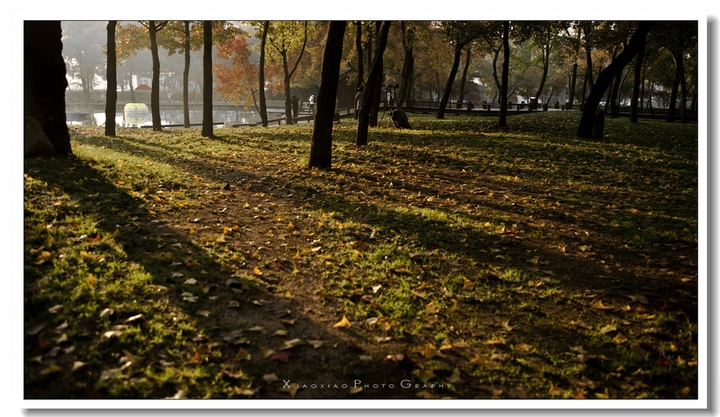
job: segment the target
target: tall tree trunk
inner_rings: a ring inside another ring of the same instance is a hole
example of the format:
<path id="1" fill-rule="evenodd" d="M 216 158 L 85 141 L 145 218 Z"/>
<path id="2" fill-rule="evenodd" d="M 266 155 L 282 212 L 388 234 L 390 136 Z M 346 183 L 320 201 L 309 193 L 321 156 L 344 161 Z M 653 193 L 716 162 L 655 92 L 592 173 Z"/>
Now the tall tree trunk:
<path id="1" fill-rule="evenodd" d="M 471 51 L 472 47 L 468 46 L 466 54 L 466 58 L 461 79 L 460 89 L 458 99 L 458 103 L 463 103 L 465 100 L 465 87 L 467 80 L 467 73 L 468 73 L 471 60 Z"/>
<path id="2" fill-rule="evenodd" d="M 288 60 L 288 50 L 276 47 L 282 58 L 284 74 L 285 109 L 286 124 L 293 124 L 294 120 L 292 114 L 291 89 L 291 80 L 302 58 L 307 42 L 307 21 L 305 21 L 303 43 L 300 51 L 292 69 L 290 68 L 290 64 Z"/>
<path id="3" fill-rule="evenodd" d="M 404 54 L 403 66 L 401 72 L 401 84 L 399 97 L 396 104 L 401 107 L 406 106 L 409 99 L 412 86 L 414 67 L 413 42 L 411 31 L 406 28 L 406 23 L 402 20 L 401 25 L 402 39 Z"/>
<path id="4" fill-rule="evenodd" d="M 346 21 L 330 21 L 327 38 L 324 50 L 320 84 L 318 94 L 317 109 L 311 142 L 311 147 L 308 168 L 330 169 L 332 160 L 332 133 L 335 109 L 335 99 L 337 95 L 340 65 L 342 55 L 343 39 L 346 26 Z"/>
<path id="5" fill-rule="evenodd" d="M 24 80 L 24 115 L 38 121 L 45 134 L 53 145 L 55 150 L 55 155 L 72 155 L 70 138 L 66 122 L 65 105 L 65 92 L 68 85 L 66 77 L 66 68 L 62 53 L 62 30 L 60 21 L 25 21 L 23 38 Z"/>
<path id="6" fill-rule="evenodd" d="M 162 131 L 161 118 L 159 106 L 159 94 L 160 86 L 159 81 L 160 69 L 160 65 L 157 41 L 157 26 L 155 21 L 149 21 L 148 27 L 151 46 L 152 64 L 151 98 L 152 127 L 154 131 Z"/>
<path id="7" fill-rule="evenodd" d="M 363 60 L 362 37 L 362 21 L 355 21 L 356 32 L 355 43 L 358 59 L 358 72 L 356 84 L 355 92 L 362 91 L 364 80 L 364 64 Z M 359 111 L 354 97 L 353 105 L 354 111 L 354 117 L 357 121 Z"/>
<path id="8" fill-rule="evenodd" d="M 203 21 L 203 112 L 202 137 L 213 138 L 213 82 L 212 59 L 212 21 Z"/>
<path id="9" fill-rule="evenodd" d="M 268 123 L 267 108 L 265 90 L 265 53 L 267 40 L 267 36 L 270 22 L 265 20 L 262 24 L 262 29 L 259 64 L 259 99 L 261 123 L 262 127 L 267 127 Z"/>
<path id="10" fill-rule="evenodd" d="M 509 39 L 509 21 L 503 21 L 503 52 L 504 58 L 502 66 L 502 76 L 500 96 L 501 103 L 500 101 L 499 127 L 506 127 L 507 123 L 506 119 L 507 115 L 508 99 L 507 93 L 508 89 L 509 69 L 510 52 Z"/>
<path id="11" fill-rule="evenodd" d="M 601 72 L 584 105 L 580 123 L 577 132 L 577 136 L 583 138 L 591 138 L 592 134 L 595 116 L 599 101 L 613 79 L 635 57 L 645 42 L 645 38 L 653 23 L 649 21 L 641 21 L 626 48 Z"/>
<path id="12" fill-rule="evenodd" d="M 371 66 L 367 84 L 365 88 L 366 94 L 363 95 L 360 112 L 358 119 L 356 138 L 356 145 L 361 146 L 367 145 L 368 141 L 368 131 L 370 119 L 370 111 L 372 106 L 373 98 L 366 92 L 371 92 L 376 90 L 376 85 L 380 84 L 382 73 L 382 56 L 386 47 L 388 35 L 391 23 L 389 20 L 382 23 L 374 58 Z"/>
<path id="13" fill-rule="evenodd" d="M 184 21 L 184 59 L 183 82 L 183 112 L 184 128 L 190 128 L 189 98 L 189 77 L 191 56 L 190 41 L 190 21 Z"/>
<path id="14" fill-rule="evenodd" d="M 438 119 L 443 119 L 448 101 L 452 90 L 453 83 L 459 67 L 459 63 L 461 58 L 463 45 L 457 43 L 454 49 L 454 54 L 453 63 L 451 68 L 439 106 L 438 111 L 436 117 Z"/>
<path id="15" fill-rule="evenodd" d="M 682 61 L 678 59 L 676 51 L 671 51 L 672 56 L 675 62 L 675 76 L 673 82 L 669 105 L 667 114 L 666 118 L 666 122 L 673 123 L 676 119 L 675 113 L 676 111 L 676 105 L 678 94 L 678 90 L 680 86 L 680 70 Z"/>
<path id="16" fill-rule="evenodd" d="M 498 62 L 500 51 L 503 49 L 501 48 L 494 50 L 492 62 L 492 66 L 493 70 L 492 75 L 496 85 L 496 92 L 495 96 L 497 97 L 502 89 L 502 83 L 498 75 L 497 68 L 497 60 Z M 492 100 L 495 102 L 495 99 Z"/>
<path id="17" fill-rule="evenodd" d="M 105 135 L 113 138 L 116 134 L 116 123 L 115 119 L 116 115 L 117 97 L 117 60 L 115 38 L 115 34 L 117 21 L 108 21 L 107 28 L 107 72 L 106 76 L 107 82 L 106 97 L 105 120 Z"/>
<path id="18" fill-rule="evenodd" d="M 630 123 L 638 123 L 638 102 L 640 97 L 641 87 L 641 79 L 644 56 L 645 50 L 645 43 L 643 43 L 640 48 L 637 55 L 636 60 L 634 71 L 633 93 L 631 101 L 630 118 Z"/>
<path id="19" fill-rule="evenodd" d="M 575 98 L 576 90 L 577 77 L 578 67 L 579 52 L 580 44 L 581 32 L 579 29 L 578 32 L 577 43 L 575 49 L 575 60 L 573 64 L 572 75 L 570 85 L 569 98 L 568 102 L 570 109 L 572 106 Z"/>
<path id="20" fill-rule="evenodd" d="M 132 68 L 130 68 L 129 71 L 130 94 L 130 98 L 131 102 L 136 102 L 135 89 L 135 87 L 133 85 L 133 75 Z"/>
<path id="21" fill-rule="evenodd" d="M 371 92 L 372 104 L 370 112 L 369 127 L 377 127 L 378 123 L 378 118 L 380 107 L 382 90 L 383 88 L 384 52 L 384 47 L 383 50 L 383 55 L 380 55 L 378 64 L 381 70 L 376 75 L 378 78 L 374 90 L 370 90 Z M 375 33 L 378 38 L 378 44 L 380 41 L 381 21 L 376 21 L 376 28 Z M 373 60 L 373 65 L 375 65 L 375 60 Z"/>
<path id="22" fill-rule="evenodd" d="M 588 22 L 584 29 L 585 39 L 586 62 L 587 72 L 587 82 L 591 90 L 594 86 L 593 73 L 591 48 L 591 39 L 590 35 L 591 31 L 591 22 Z"/>
<path id="23" fill-rule="evenodd" d="M 540 84 L 536 93 L 535 97 L 539 99 L 541 95 L 545 85 L 549 68 L 549 58 L 551 51 L 551 45 L 546 45 L 542 48 L 543 60 L 543 69 Z"/>

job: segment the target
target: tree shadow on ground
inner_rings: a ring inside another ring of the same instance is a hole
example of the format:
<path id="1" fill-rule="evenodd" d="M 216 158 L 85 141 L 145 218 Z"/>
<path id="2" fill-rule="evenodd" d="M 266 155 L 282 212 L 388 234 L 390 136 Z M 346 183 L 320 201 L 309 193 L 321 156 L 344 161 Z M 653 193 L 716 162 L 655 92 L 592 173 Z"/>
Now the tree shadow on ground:
<path id="1" fill-rule="evenodd" d="M 333 329 L 327 322 L 335 322 L 335 317 L 322 317 L 324 324 L 317 321 L 323 314 L 310 310 L 304 299 L 289 299 L 276 292 L 272 279 L 227 286 L 231 274 L 219 260 L 210 255 L 174 225 L 149 214 L 147 206 L 113 183 L 90 162 L 75 158 L 44 163 L 27 163 L 35 177 L 68 194 L 76 204 L 75 212 L 65 211 L 56 220 L 62 224 L 66 217 L 79 214 L 96 219 L 98 229 L 104 235 L 112 235 L 124 253 L 125 261 L 138 264 L 151 278 L 150 285 L 138 289 L 137 298 L 131 303 L 150 306 L 141 328 L 152 334 L 156 325 L 165 326 L 169 332 L 164 337 L 176 337 L 183 342 L 165 341 L 191 350 L 171 353 L 162 350 L 162 343 L 146 349 L 144 367 L 124 372 L 136 375 L 148 370 L 161 375 L 167 363 L 179 368 L 205 367 L 206 376 L 193 384 L 171 379 L 160 385 L 137 382 L 136 387 L 122 391 L 138 398 L 169 398 L 182 388 L 190 398 L 204 395 L 201 385 L 223 377 L 232 379 L 234 375 L 244 375 L 252 382 L 251 389 L 257 392 L 250 397 L 273 398 L 290 398 L 289 393 L 280 391 L 286 381 L 308 386 L 297 391 L 297 398 L 340 398 L 349 396 L 349 386 L 359 379 L 367 383 L 395 383 L 395 389 L 366 389 L 354 396 L 358 398 L 413 398 L 417 389 L 401 389 L 399 381 L 411 379 L 412 366 L 405 362 L 384 361 L 377 357 L 370 363 L 357 359 L 362 353 L 351 330 Z M 107 396 L 113 383 L 127 384 L 126 378 L 98 383 L 97 377 L 107 368 L 116 368 L 114 360 L 126 349 L 137 352 L 138 348 L 131 340 L 104 341 L 102 334 L 124 321 L 133 309 L 126 306 L 117 308 L 112 320 L 104 322 L 96 316 L 77 321 L 69 317 L 75 328 L 69 331 L 78 337 L 73 353 L 59 357 L 59 363 L 65 365 L 91 357 L 97 358 L 83 374 L 55 374 L 40 378 L 28 378 L 25 387 L 25 398 L 76 398 L 89 395 Z M 263 358 L 259 346 L 278 349 L 279 338 L 273 335 L 278 329 L 287 331 L 287 339 L 322 340 L 324 348 L 316 348 L 307 344 L 290 348 L 290 360 Z M 30 296 L 25 305 L 25 322 L 49 320 L 47 300 L 36 304 Z M 227 342 L 227 332 L 238 331 L 249 343 L 244 348 L 253 355 L 250 362 L 235 357 L 238 347 Z M 26 268 L 25 288 L 35 287 L 44 276 L 41 268 Z M 193 363 L 192 358 L 205 345 L 222 352 L 222 356 L 205 354 L 204 364 Z M 27 362 L 28 358 L 42 354 L 31 340 L 26 340 L 26 369 L 30 371 L 38 367 Z M 202 291 L 183 283 L 190 275 L 202 282 Z M 173 254 L 158 257 L 156 244 L 161 240 L 168 244 L 162 249 Z M 192 303 L 183 300 L 183 293 L 194 292 L 200 299 Z M 183 313 L 189 322 L 179 328 L 173 318 Z M 279 380 L 274 382 L 263 381 L 262 375 L 275 374 Z M 173 266 L 175 260 L 184 260 L 192 269 Z M 240 302 L 236 308 L 225 308 L 233 299 Z M 200 310 L 210 311 L 208 318 L 197 314 Z M 183 278 L 173 277 L 174 271 L 183 271 Z M 83 298 L 77 302 L 93 303 L 92 298 Z M 165 303 L 162 310 L 152 309 L 159 303 Z M 116 274 L 116 280 L 123 281 L 124 274 Z M 260 326 L 262 331 L 247 331 Z M 291 326 L 282 320 L 293 320 Z M 309 387 L 321 384 L 326 388 Z M 329 389 L 330 384 L 341 388 Z"/>

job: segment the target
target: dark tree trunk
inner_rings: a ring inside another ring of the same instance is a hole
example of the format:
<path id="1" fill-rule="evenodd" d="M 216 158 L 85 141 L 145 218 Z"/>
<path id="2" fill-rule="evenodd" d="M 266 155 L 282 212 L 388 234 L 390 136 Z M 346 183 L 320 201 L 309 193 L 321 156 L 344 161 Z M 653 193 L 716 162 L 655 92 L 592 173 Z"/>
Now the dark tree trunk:
<path id="1" fill-rule="evenodd" d="M 495 96 L 497 97 L 502 88 L 502 83 L 498 75 L 497 68 L 497 60 L 498 62 L 500 52 L 503 48 L 493 50 L 493 54 L 492 65 L 493 70 L 492 75 L 495 82 L 496 87 L 496 91 Z M 492 101 L 495 102 L 495 99 Z"/>
<path id="2" fill-rule="evenodd" d="M 448 79 L 446 83 L 444 91 L 441 99 L 436 117 L 438 119 L 443 119 L 448 101 L 451 93 L 453 84 L 459 67 L 459 63 L 461 58 L 463 45 L 458 44 L 455 46 L 453 62 Z"/>
<path id="3" fill-rule="evenodd" d="M 631 101 L 630 118 L 630 123 L 638 123 L 638 102 L 640 97 L 641 87 L 641 79 L 645 48 L 645 44 L 643 43 L 640 48 L 637 55 L 636 60 L 634 71 L 633 93 Z"/>
<path id="4" fill-rule="evenodd" d="M 679 77 L 679 67 L 676 61 L 676 67 L 675 76 L 672 87 L 666 120 L 666 122 L 671 123 L 675 121 L 675 116 L 676 104 L 680 82 Z M 674 53 L 672 58 L 675 58 Z"/>
<path id="5" fill-rule="evenodd" d="M 189 75 L 191 58 L 190 33 L 190 21 L 184 21 L 184 59 L 183 82 L 183 104 L 184 128 L 190 128 L 189 98 Z"/>
<path id="6" fill-rule="evenodd" d="M 549 58 L 551 51 L 551 45 L 546 45 L 542 48 L 543 60 L 543 69 L 540 84 L 537 91 L 535 95 L 536 98 L 540 98 L 545 86 L 546 81 L 550 63 Z"/>
<path id="7" fill-rule="evenodd" d="M 626 48 L 601 72 L 584 105 L 580 123 L 577 132 L 577 136 L 583 138 L 591 138 L 595 117 L 595 113 L 598 107 L 598 103 L 612 81 L 637 54 L 645 42 L 645 38 L 653 23 L 649 21 L 641 21 Z"/>
<path id="8" fill-rule="evenodd" d="M 382 23 L 375 53 L 365 89 L 366 92 L 376 91 L 376 86 L 380 84 L 382 73 L 382 56 L 386 47 L 388 35 L 391 23 L 389 20 Z M 368 141 L 368 130 L 370 122 L 370 112 L 374 99 L 371 95 L 366 93 L 363 97 L 358 121 L 356 137 L 356 145 L 361 146 L 367 145 Z"/>
<path id="9" fill-rule="evenodd" d="M 584 29 L 585 39 L 586 62 L 587 72 L 586 74 L 587 78 L 586 80 L 591 90 L 594 87 L 592 61 L 592 58 L 591 49 L 592 51 L 590 35 L 591 31 L 591 24 L 589 21 L 587 25 Z"/>
<path id="10" fill-rule="evenodd" d="M 283 83 L 285 99 L 284 106 L 285 114 L 285 118 L 286 124 L 293 124 L 292 109 L 291 97 L 290 74 L 288 64 L 287 51 L 281 51 L 281 55 L 282 59 L 284 75 L 284 83 Z"/>
<path id="11" fill-rule="evenodd" d="M 156 25 L 155 21 L 149 21 L 148 27 L 151 45 L 152 65 L 151 98 L 152 127 L 154 131 L 162 131 L 161 118 L 159 106 L 159 94 L 160 86 L 159 81 L 160 69 L 160 65 L 157 41 L 157 37 L 158 25 Z"/>
<path id="12" fill-rule="evenodd" d="M 404 20 L 401 24 L 402 38 L 404 53 L 403 66 L 401 72 L 401 84 L 399 96 L 397 102 L 400 107 L 406 106 L 410 96 L 410 92 L 412 88 L 412 84 L 414 68 L 413 41 L 409 39 L 412 35 L 406 28 Z"/>
<path id="13" fill-rule="evenodd" d="M 130 92 L 131 102 L 136 102 L 135 89 L 132 84 L 133 77 L 132 68 L 130 68 L 128 78 L 129 76 L 130 89 L 129 87 Z"/>
<path id="14" fill-rule="evenodd" d="M 259 99 L 261 123 L 262 127 L 267 127 L 268 123 L 267 108 L 265 90 L 265 77 L 264 73 L 265 61 L 265 51 L 267 39 L 267 35 L 269 28 L 269 21 L 266 21 L 261 24 L 263 25 L 261 39 L 259 65 Z"/>
<path id="15" fill-rule="evenodd" d="M 355 92 L 361 91 L 363 87 L 364 77 L 364 64 L 363 60 L 362 39 L 362 21 L 356 21 L 355 24 L 356 30 L 356 34 L 355 43 L 358 59 L 358 73 Z M 357 121 L 359 111 L 356 104 L 354 99 L 353 103 L 354 111 L 354 117 Z"/>
<path id="16" fill-rule="evenodd" d="M 203 21 L 203 110 L 202 137 L 212 138 L 214 136 L 213 131 L 213 82 L 212 59 L 212 21 Z"/>
<path id="17" fill-rule="evenodd" d="M 578 35 L 577 42 L 575 50 L 575 57 L 576 59 L 573 65 L 571 80 L 570 85 L 569 98 L 568 103 L 570 108 L 572 108 L 576 92 L 576 88 L 578 67 L 577 59 L 579 54 L 580 43 L 581 31 L 578 31 Z"/>
<path id="18" fill-rule="evenodd" d="M 62 30 L 60 21 L 24 21 L 24 115 L 38 121 L 45 134 L 55 148 L 55 155 L 68 155 L 72 154 L 69 134 L 66 122 L 65 107 L 65 91 L 68 85 L 65 64 L 62 54 Z"/>
<path id="19" fill-rule="evenodd" d="M 107 25 L 107 72 L 106 76 L 107 82 L 106 97 L 105 120 L 105 135 L 113 137 L 116 135 L 116 123 L 115 119 L 116 115 L 117 95 L 117 61 L 115 39 L 115 34 L 117 21 L 109 21 Z"/>
<path id="20" fill-rule="evenodd" d="M 503 21 L 503 52 L 504 58 L 502 66 L 502 75 L 500 95 L 500 102 L 499 127 L 505 127 L 507 124 L 506 120 L 507 114 L 508 90 L 509 68 L 510 53 L 509 44 L 509 21 Z"/>
<path id="21" fill-rule="evenodd" d="M 310 157 L 308 167 L 313 168 L 329 169 L 331 165 L 332 145 L 332 133 L 335 109 L 335 99 L 337 95 L 340 65 L 342 55 L 343 39 L 346 26 L 346 21 L 330 21 L 327 39 L 323 56 L 323 61 L 320 84 L 318 94 L 317 109 L 311 143 Z"/>
<path id="22" fill-rule="evenodd" d="M 471 46 L 468 46 L 466 55 L 466 59 L 461 79 L 460 89 L 458 99 L 458 103 L 463 103 L 465 100 L 465 87 L 467 79 L 467 73 L 468 73 L 471 60 Z"/>
<path id="23" fill-rule="evenodd" d="M 617 118 L 619 114 L 619 93 L 622 77 L 622 72 L 619 72 L 616 77 L 614 82 L 613 82 L 611 91 L 608 102 L 610 107 L 610 116 L 613 118 Z"/>
<path id="24" fill-rule="evenodd" d="M 374 90 L 366 90 L 366 91 L 371 91 L 372 104 L 370 112 L 369 127 L 377 127 L 378 123 L 378 118 L 380 106 L 382 90 L 383 88 L 383 81 L 384 59 L 383 61 L 384 47 L 383 49 L 383 54 L 380 55 L 378 63 L 380 70 L 376 75 L 378 77 Z M 381 21 L 376 21 L 376 28 L 375 32 L 378 37 L 378 44 L 380 41 Z M 375 65 L 375 61 L 373 58 L 373 65 Z"/>

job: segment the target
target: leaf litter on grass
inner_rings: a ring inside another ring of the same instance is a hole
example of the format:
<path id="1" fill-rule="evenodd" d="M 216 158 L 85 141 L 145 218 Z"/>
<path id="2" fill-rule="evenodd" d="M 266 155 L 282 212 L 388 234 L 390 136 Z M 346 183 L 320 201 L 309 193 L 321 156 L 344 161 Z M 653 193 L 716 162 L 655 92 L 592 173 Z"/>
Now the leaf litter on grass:
<path id="1" fill-rule="evenodd" d="M 649 137 L 644 126 L 630 126 L 625 137 L 602 142 L 577 140 L 565 114 L 515 116 L 509 130 L 499 131 L 486 120 L 458 118 L 464 132 L 446 121 L 418 118 L 416 130 L 400 133 L 381 127 L 367 148 L 354 148 L 352 126 L 336 125 L 332 171 L 304 170 L 310 128 L 220 130 L 216 139 L 201 138 L 194 133 L 124 134 L 122 139 L 105 138 L 91 128 L 73 131 L 78 161 L 28 161 L 25 177 L 27 329 L 47 322 L 34 336 L 26 335 L 26 357 L 36 358 L 58 343 L 75 348 L 50 364 L 28 363 L 26 393 L 42 393 L 50 378 L 70 378 L 71 384 L 55 384 L 59 396 L 172 397 L 181 388 L 187 397 L 313 396 L 312 390 L 279 391 L 262 376 L 292 371 L 291 379 L 333 373 L 335 378 L 412 376 L 412 370 L 430 369 L 444 380 L 463 381 L 454 392 L 424 392 L 425 396 L 471 398 L 498 397 L 687 398 L 697 394 L 697 323 L 697 191 L 697 133 L 689 127 L 648 122 L 654 131 L 670 130 L 668 142 Z M 143 360 L 143 367 L 120 368 L 112 357 L 116 342 Z M 210 347 L 219 334 L 237 329 L 244 328 L 242 347 Z M 73 324 L 60 343 L 46 332 L 66 320 Z M 137 329 L 120 329 L 118 319 L 140 314 L 145 318 Z M 572 360 L 567 346 L 585 346 L 585 361 Z M 232 368 L 235 378 L 208 381 L 222 367 Z M 103 307 L 117 311 L 108 321 L 95 321 Z M 398 395 L 365 389 L 352 396 Z M 329 364 L 321 369 L 309 364 L 319 359 L 321 354 Z M 108 375 L 88 385 L 85 374 Z M 635 375 L 615 371 L 619 368 L 647 370 Z M 112 338 L 87 339 L 95 330 Z M 88 372 L 70 372 L 78 360 Z M 198 355 L 198 343 L 206 343 L 210 350 Z M 609 129 L 622 127 L 622 120 L 610 120 Z M 342 397 L 351 394 L 328 391 L 322 395 Z M 190 359 L 193 371 L 183 366 L 181 358 Z M 77 251 L 75 242 L 95 246 Z M 377 362 L 388 355 L 402 360 Z"/>

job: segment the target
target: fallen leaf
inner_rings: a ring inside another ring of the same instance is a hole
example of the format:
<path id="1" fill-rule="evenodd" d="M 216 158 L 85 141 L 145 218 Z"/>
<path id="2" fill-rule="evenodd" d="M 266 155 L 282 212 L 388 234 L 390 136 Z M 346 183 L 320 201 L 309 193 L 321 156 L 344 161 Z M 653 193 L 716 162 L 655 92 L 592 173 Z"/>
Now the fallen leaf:
<path id="1" fill-rule="evenodd" d="M 47 375 L 53 373 L 58 372 L 62 369 L 55 363 L 53 362 L 49 364 L 49 366 L 41 371 L 40 372 L 41 375 Z"/>
<path id="2" fill-rule="evenodd" d="M 610 332 L 618 330 L 616 326 L 612 324 L 609 324 L 597 330 L 602 334 L 608 333 Z"/>
<path id="3" fill-rule="evenodd" d="M 349 394 L 356 394 L 360 392 L 362 392 L 363 389 L 362 386 L 358 386 L 354 387 L 351 387 L 349 392 L 351 393 Z"/>
<path id="4" fill-rule="evenodd" d="M 561 395 L 563 392 L 563 390 L 557 387 L 551 382 L 550 383 L 550 388 L 548 393 L 553 396 Z"/>
<path id="5" fill-rule="evenodd" d="M 308 344 L 312 345 L 315 349 L 319 348 L 323 346 L 324 342 L 320 340 L 307 340 Z"/>
<path id="6" fill-rule="evenodd" d="M 450 376 L 444 379 L 454 385 L 460 384 L 465 382 L 464 380 L 460 378 L 460 372 L 458 368 L 455 368 L 451 376 Z"/>
<path id="7" fill-rule="evenodd" d="M 279 379 L 274 373 L 272 374 L 264 374 L 262 378 L 265 382 L 270 383 L 280 380 Z"/>
<path id="8" fill-rule="evenodd" d="M 76 373 L 82 371 L 80 370 L 84 370 L 87 364 L 84 362 L 79 361 L 75 361 L 71 370 L 71 373 Z"/>
<path id="9" fill-rule="evenodd" d="M 649 304 L 648 300 L 642 295 L 629 295 L 631 296 L 627 296 L 633 301 L 636 301 L 641 303 L 642 304 Z"/>
<path id="10" fill-rule="evenodd" d="M 251 354 L 246 351 L 245 349 L 241 348 L 240 347 L 235 357 L 236 359 L 243 360 L 251 360 Z"/>
<path id="11" fill-rule="evenodd" d="M 599 300 L 592 304 L 592 307 L 601 310 L 610 310 L 614 308 L 612 307 L 606 306 L 601 302 L 603 301 Z"/>
<path id="12" fill-rule="evenodd" d="M 98 281 L 92 274 L 88 274 L 86 281 L 89 286 L 93 287 L 97 285 Z"/>
<path id="13" fill-rule="evenodd" d="M 344 314 L 343 317 L 340 322 L 338 322 L 333 325 L 334 328 L 342 328 L 349 327 L 352 325 L 351 324 L 348 320 Z"/>
<path id="14" fill-rule="evenodd" d="M 432 379 L 437 377 L 437 375 L 432 370 L 420 369 L 416 369 L 412 374 L 422 381 L 425 385 L 426 384 Z"/>
<path id="15" fill-rule="evenodd" d="M 270 360 L 272 360 L 284 363 L 288 363 L 289 361 L 289 357 L 291 356 L 291 352 L 288 350 L 283 350 L 283 351 L 275 353 L 271 355 L 270 356 Z"/>
<path id="16" fill-rule="evenodd" d="M 263 347 L 259 347 L 264 358 L 267 358 L 276 353 L 274 350 L 265 348 Z"/>
<path id="17" fill-rule="evenodd" d="M 623 333 L 619 333 L 612 339 L 614 343 L 620 344 L 624 343 L 628 341 L 627 337 L 621 334 Z"/>

